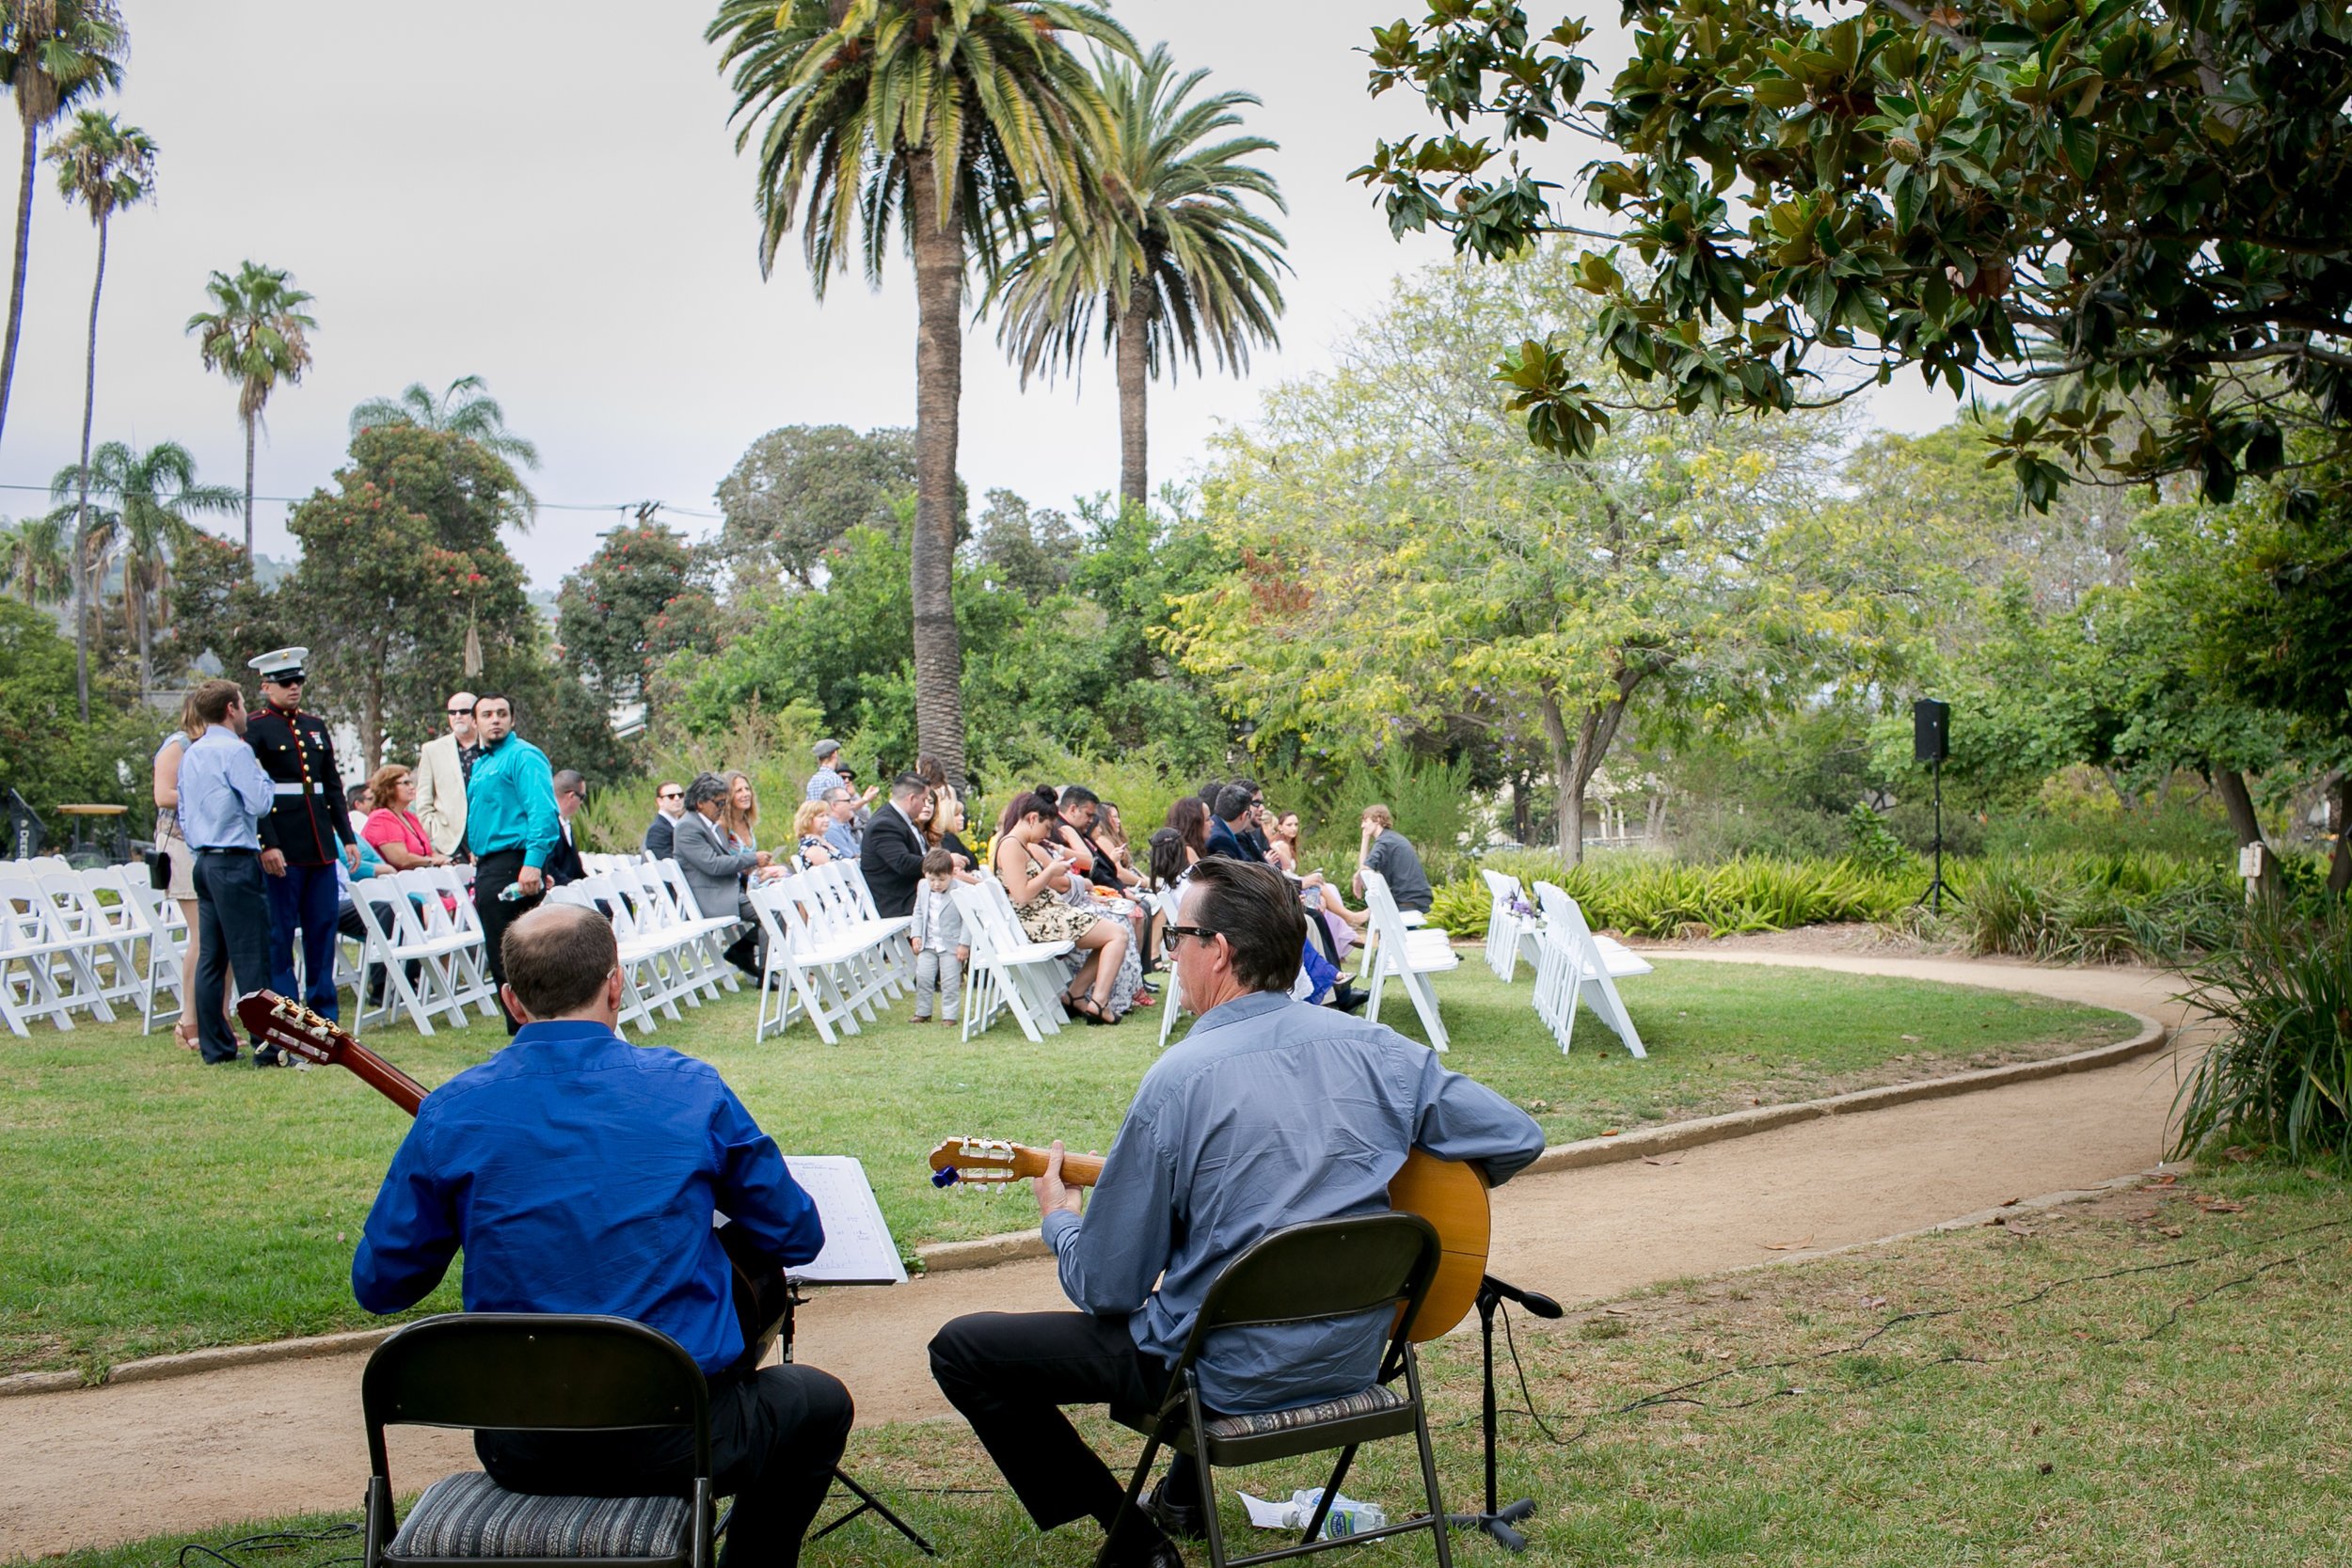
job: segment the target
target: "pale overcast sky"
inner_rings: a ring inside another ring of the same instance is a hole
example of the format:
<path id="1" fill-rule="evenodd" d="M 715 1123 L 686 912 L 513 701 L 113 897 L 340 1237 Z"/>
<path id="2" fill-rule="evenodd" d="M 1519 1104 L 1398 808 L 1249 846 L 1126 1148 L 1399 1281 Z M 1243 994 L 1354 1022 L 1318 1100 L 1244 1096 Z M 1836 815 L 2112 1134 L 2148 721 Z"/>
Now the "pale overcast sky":
<path id="1" fill-rule="evenodd" d="M 134 47 L 119 112 L 160 143 L 159 201 L 117 216 L 101 324 L 96 438 L 186 443 L 208 481 L 240 483 L 243 449 L 231 386 L 201 369 L 184 320 L 205 307 L 204 277 L 247 258 L 286 270 L 317 296 L 314 370 L 273 397 L 256 480 L 262 496 L 303 496 L 326 481 L 345 450 L 347 412 L 361 399 L 479 373 L 544 458 L 532 486 L 546 503 L 667 502 L 689 532 L 714 529 L 712 489 L 753 438 L 787 423 L 912 424 L 914 309 L 900 258 L 879 293 L 842 277 L 820 307 L 794 246 L 764 281 L 756 265 L 751 162 L 735 154 L 727 90 L 701 32 L 712 8 L 675 0 L 421 0 L 378 8 L 294 0 L 122 0 Z M 1291 205 L 1283 348 L 1256 357 L 1249 379 L 1191 378 L 1152 391 L 1152 482 L 1191 472 L 1218 422 L 1248 418 L 1263 387 L 1320 369 L 1349 321 L 1379 303 L 1397 270 L 1443 258 L 1441 241 L 1391 242 L 1367 190 L 1345 180 L 1378 137 L 1429 125 L 1408 95 L 1368 99 L 1361 42 L 1400 0 L 1120 0 L 1112 11 L 1145 46 L 1166 40 L 1182 66 L 1210 68 L 1210 87 L 1257 93 L 1248 127 L 1282 144 L 1266 158 Z M 1116 401 L 1106 360 L 1088 369 L 1080 394 L 1064 383 L 1022 392 L 987 328 L 967 337 L 961 469 L 975 495 L 1003 485 L 1048 506 L 1116 487 Z M 94 234 L 86 216 L 64 205 L 45 166 L 37 191 L 25 328 L 0 461 L 0 483 L 40 485 L 75 457 Z M 619 515 L 549 509 L 515 546 L 537 587 L 551 589 Z M 1877 407 L 1881 420 L 1916 430 L 1950 418 L 1950 400 L 1921 395 L 1915 379 Z M 291 554 L 282 501 L 257 505 L 257 543 L 265 553 Z M 1603 74 L 1616 67 L 1614 5 L 1591 4 Z M 39 511 L 41 496 L 0 490 L 0 515 Z"/>

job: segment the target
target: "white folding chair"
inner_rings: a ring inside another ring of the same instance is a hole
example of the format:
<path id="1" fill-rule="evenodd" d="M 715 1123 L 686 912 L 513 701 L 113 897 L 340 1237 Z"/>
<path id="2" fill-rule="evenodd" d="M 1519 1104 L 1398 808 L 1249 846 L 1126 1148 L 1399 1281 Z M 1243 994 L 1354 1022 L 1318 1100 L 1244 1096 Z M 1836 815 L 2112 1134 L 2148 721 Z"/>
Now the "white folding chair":
<path id="1" fill-rule="evenodd" d="M 974 883 L 953 882 L 949 893 L 963 919 L 964 938 L 970 948 L 961 1031 L 964 1040 L 987 1030 L 999 1011 L 1010 1010 L 1028 1040 L 1041 1042 L 1044 1034 L 1057 1033 L 1067 1017 L 1059 1000 L 1066 973 L 1065 960 L 1074 956 L 1075 943 L 1067 940 L 1049 943 L 1030 942 L 1022 930 L 1000 881 L 992 876 Z"/>
<path id="2" fill-rule="evenodd" d="M 1385 879 L 1378 872 L 1367 869 L 1362 873 L 1368 908 L 1372 955 L 1368 961 L 1370 997 L 1364 1016 L 1377 1020 L 1385 981 L 1393 975 L 1407 992 L 1435 1050 L 1442 1053 L 1450 1049 L 1430 974 L 1459 967 L 1459 957 L 1451 946 L 1449 933 L 1441 927 L 1423 927 L 1408 930 Z"/>
<path id="3" fill-rule="evenodd" d="M 72 961 L 83 941 L 61 927 L 50 898 L 33 875 L 19 868 L 37 863 L 11 862 L 0 869 L 0 1017 L 17 1036 L 29 1035 L 28 1023 L 45 1017 L 62 1031 L 73 1029 L 72 1012 L 82 1004 L 83 986 Z M 59 985 L 60 969 L 64 971 L 68 984 Z"/>
<path id="4" fill-rule="evenodd" d="M 1521 913 L 1518 906 L 1526 900 L 1518 879 L 1483 867 L 1480 873 L 1490 893 L 1490 905 L 1485 952 L 1489 968 L 1506 984 L 1513 979 L 1518 962 L 1523 958 L 1532 969 L 1539 964 L 1541 918 Z"/>
<path id="5" fill-rule="evenodd" d="M 117 868 L 121 890 L 145 929 L 142 1001 L 142 1036 L 150 1034 L 157 1027 L 176 1024 L 187 1006 L 182 985 L 182 966 L 189 934 L 182 909 L 164 890 L 153 887 L 143 866 Z"/>
<path id="6" fill-rule="evenodd" d="M 809 919 L 818 896 L 802 876 L 753 883 L 748 896 L 767 939 L 755 1041 L 782 1032 L 796 1016 L 807 1017 L 825 1044 L 838 1044 L 837 1034 L 860 1034 L 859 1012 L 870 1020 L 874 1015 L 869 1004 L 861 1009 L 860 995 L 863 980 L 857 962 L 866 948 L 862 938 L 839 936 Z"/>
<path id="7" fill-rule="evenodd" d="M 1544 915 L 1541 956 L 1537 965 L 1536 1007 L 1565 1053 L 1568 1052 L 1579 1004 L 1591 1007 L 1635 1058 L 1645 1058 L 1647 1053 L 1613 983 L 1617 977 L 1651 973 L 1653 966 L 1613 940 L 1594 936 L 1576 901 L 1555 885 L 1538 881 L 1534 888 Z"/>

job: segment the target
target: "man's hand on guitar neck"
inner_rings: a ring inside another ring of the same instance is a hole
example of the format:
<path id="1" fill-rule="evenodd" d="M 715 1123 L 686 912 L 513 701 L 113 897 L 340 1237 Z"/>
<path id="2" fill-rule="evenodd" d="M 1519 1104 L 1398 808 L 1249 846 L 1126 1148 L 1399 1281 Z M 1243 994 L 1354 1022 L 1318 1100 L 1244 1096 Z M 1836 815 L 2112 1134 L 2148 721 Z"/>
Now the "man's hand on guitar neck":
<path id="1" fill-rule="evenodd" d="M 1057 1209 L 1075 1214 L 1083 1213 L 1082 1188 L 1066 1184 L 1061 1178 L 1065 1147 L 1059 1139 L 1052 1143 L 1046 1168 L 1043 1174 L 1032 1180 L 1032 1187 L 1040 1207 L 1041 1220 Z"/>

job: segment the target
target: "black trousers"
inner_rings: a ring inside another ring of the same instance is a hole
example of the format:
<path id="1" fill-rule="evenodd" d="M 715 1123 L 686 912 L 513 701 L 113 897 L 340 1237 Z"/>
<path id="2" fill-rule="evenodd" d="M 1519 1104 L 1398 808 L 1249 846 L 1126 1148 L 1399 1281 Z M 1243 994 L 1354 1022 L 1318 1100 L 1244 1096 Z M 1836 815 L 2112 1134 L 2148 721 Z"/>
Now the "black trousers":
<path id="1" fill-rule="evenodd" d="M 1089 1515 L 1108 1528 L 1123 1497 L 1125 1486 L 1078 1435 L 1060 1406 L 1101 1403 L 1121 1410 L 1154 1410 L 1167 1390 L 1167 1364 L 1136 1348 L 1124 1319 L 1056 1311 L 1028 1314 L 983 1313 L 954 1319 L 940 1330 L 929 1346 L 933 1376 L 950 1402 L 964 1416 L 1038 1527 L 1044 1530 Z M 1189 1461 L 1179 1454 L 1170 1472 L 1169 1495 L 1181 1502 L 1195 1500 Z"/>
<path id="2" fill-rule="evenodd" d="M 854 1408 L 840 1381 L 816 1368 L 787 1364 L 745 1377 L 723 1373 L 709 1380 L 714 1490 L 735 1500 L 719 1568 L 789 1568 L 798 1561 L 802 1539 L 823 1501 L 850 1429 Z M 644 1433 L 532 1433 L 477 1432 L 476 1452 L 498 1485 L 536 1495 L 621 1497 L 674 1488 L 683 1496 L 693 1476 L 691 1434 L 675 1429 Z"/>
<path id="3" fill-rule="evenodd" d="M 473 898 L 485 935 L 486 966 L 494 990 L 503 987 L 502 939 L 509 925 L 541 902 L 541 896 L 527 897 L 509 902 L 499 899 L 500 893 L 515 882 L 524 863 L 524 850 L 517 848 L 493 851 L 477 857 Z M 516 1035 L 521 1026 L 500 998 L 499 1006 L 509 1037 Z"/>
<path id="4" fill-rule="evenodd" d="M 219 998 L 232 971 L 238 994 L 269 986 L 271 974 L 271 929 L 269 898 L 257 854 L 250 851 L 198 852 L 194 855 L 193 876 L 198 896 L 199 959 L 191 1000 L 199 1024 L 200 1053 L 206 1063 L 224 1063 L 237 1059 L 236 1041 L 219 1007 L 197 1006 L 194 998 Z"/>

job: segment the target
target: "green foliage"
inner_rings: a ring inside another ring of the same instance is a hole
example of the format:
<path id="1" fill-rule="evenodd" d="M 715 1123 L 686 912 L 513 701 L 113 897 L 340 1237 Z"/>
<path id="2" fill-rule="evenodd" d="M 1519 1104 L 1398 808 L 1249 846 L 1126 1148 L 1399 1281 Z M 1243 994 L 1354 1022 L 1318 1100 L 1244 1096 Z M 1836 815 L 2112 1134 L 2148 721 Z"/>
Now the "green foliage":
<path id="1" fill-rule="evenodd" d="M 411 383 L 398 398 L 373 398 L 356 405 L 349 417 L 349 432 L 355 437 L 375 425 L 407 424 L 463 436 L 512 465 L 536 469 L 540 464 L 535 444 L 506 430 L 502 407 L 487 391 L 485 380 L 477 374 L 456 378 L 437 396 L 423 383 Z"/>
<path id="2" fill-rule="evenodd" d="M 2342 201 L 2352 180 L 2352 23 L 2344 5 L 2238 0 L 2178 7 L 1966 0 L 1933 7 L 1882 3 L 1845 16 L 1798 0 L 1727 7 L 1632 0 L 1633 55 L 1599 102 L 1585 105 L 1587 26 L 1571 18 L 1548 31 L 1505 1 L 1444 5 L 1374 33 L 1372 88 L 1417 92 L 1447 134 L 1381 142 L 1358 177 L 1381 190 L 1392 230 L 1448 230 L 1459 252 L 1494 261 L 1563 227 L 1530 156 L 1559 129 L 1597 146 L 1584 194 L 1623 226 L 1580 261 L 1580 284 L 1604 303 L 1592 332 L 1628 379 L 1652 384 L 1684 414 L 1731 407 L 1788 411 L 1837 359 L 1884 379 L 1907 366 L 1960 393 L 1971 375 L 2007 385 L 2063 380 L 2064 396 L 2014 420 L 1998 444 L 2029 504 L 2048 506 L 2073 468 L 2133 479 L 2191 473 L 2210 500 L 2229 501 L 2239 475 L 2279 471 L 2285 458 L 2280 383 L 2309 393 L 2338 452 L 2352 449 L 2340 410 L 2351 362 L 2331 347 L 2352 298 L 2341 240 Z M 1538 342 L 1502 359 L 1534 441 L 1581 452 L 1617 406 Z M 2169 405 L 2130 443 L 2118 439 L 2122 407 L 2142 392 Z"/>
<path id="3" fill-rule="evenodd" d="M 884 427 L 861 434 L 840 425 L 793 425 L 773 430 L 755 440 L 715 491 L 723 520 L 713 552 L 733 577 L 739 591 L 771 586 L 782 576 L 804 589 L 815 590 L 826 557 L 845 545 L 850 531 L 863 526 L 904 527 L 895 509 L 917 488 L 914 431 Z M 966 499 L 959 480 L 956 509 L 958 538 L 965 532 Z"/>
<path id="4" fill-rule="evenodd" d="M 739 770 L 751 778 L 760 810 L 759 835 L 771 846 L 786 843 L 793 812 L 803 798 L 806 780 L 814 770 L 811 748 L 821 732 L 821 717 L 805 703 L 788 703 L 776 708 L 749 708 L 729 727 L 695 736 L 681 736 L 659 744 L 626 776 L 593 793 L 579 816 L 584 844 L 602 852 L 637 851 L 656 808 L 656 785 L 661 781 L 688 784 L 698 772 Z M 852 736 L 849 744 L 857 761 L 865 761 L 865 748 Z"/>
<path id="5" fill-rule="evenodd" d="M 199 661 L 209 653 L 221 668 L 238 670 L 252 654 L 294 642 L 292 607 L 274 588 L 263 586 L 256 576 L 254 563 L 235 543 L 193 530 L 182 542 L 168 591 L 173 633 L 159 673 L 183 679 L 191 675 Z"/>
<path id="6" fill-rule="evenodd" d="M 2272 1144 L 2292 1161 L 2345 1156 L 2347 1125 L 2352 1122 L 2352 917 L 2338 901 L 2316 921 L 2258 909 L 2240 935 L 2196 972 L 2191 1004 L 2220 1025 L 2221 1036 L 2199 1059 L 2178 1100 L 2181 1111 L 2175 1154 L 2192 1154 L 2225 1142 Z"/>
<path id="7" fill-rule="evenodd" d="M 1972 952 L 2026 957 L 2047 962 L 2137 961 L 2169 965 L 2228 944 L 2241 918 L 2243 888 L 2224 861 L 2180 861 L 2159 855 L 2075 853 L 2037 855 L 1947 864 L 1947 879 L 1962 902 L 1956 918 Z"/>
<path id="8" fill-rule="evenodd" d="M 1883 874 L 1907 869 L 1913 864 L 1913 858 L 1907 847 L 1888 828 L 1880 815 L 1867 804 L 1857 803 L 1849 814 L 1846 823 L 1851 843 L 1847 855 L 1856 865 L 1869 872 Z"/>
<path id="9" fill-rule="evenodd" d="M 718 606 L 706 583 L 703 564 L 679 532 L 656 521 L 610 530 L 587 562 L 564 578 L 558 594 L 558 635 L 568 661 L 576 661 L 588 683 L 612 703 L 645 701 L 649 726 L 653 721 L 654 673 L 675 653 L 705 642 L 718 617 Z"/>
<path id="10" fill-rule="evenodd" d="M 71 836 L 70 821 L 54 814 L 59 803 L 128 803 L 134 832 L 143 832 L 151 819 L 152 800 L 148 787 L 152 752 L 171 725 L 162 716 L 133 706 L 134 692 L 106 680 L 102 667 L 88 721 L 77 719 L 74 646 L 59 635 L 47 612 L 0 597 L 0 787 L 15 788 L 41 816 L 54 847 Z"/>

